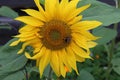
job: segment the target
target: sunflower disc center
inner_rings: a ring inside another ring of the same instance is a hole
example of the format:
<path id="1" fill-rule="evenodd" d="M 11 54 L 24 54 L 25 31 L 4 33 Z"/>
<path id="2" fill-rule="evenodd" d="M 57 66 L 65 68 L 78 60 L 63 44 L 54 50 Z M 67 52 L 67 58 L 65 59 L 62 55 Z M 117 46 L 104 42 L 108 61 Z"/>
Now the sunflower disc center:
<path id="1" fill-rule="evenodd" d="M 47 48 L 54 50 L 62 49 L 63 48 L 69 45 L 71 41 L 71 31 L 69 27 L 65 22 L 57 20 L 52 20 L 49 22 L 45 23 L 42 29 L 40 34 L 43 36 L 42 41 L 43 45 Z"/>
<path id="2" fill-rule="evenodd" d="M 50 34 L 50 38 L 53 40 L 57 40 L 60 39 L 61 35 L 61 33 L 60 32 L 56 30 L 52 30 L 49 34 Z"/>

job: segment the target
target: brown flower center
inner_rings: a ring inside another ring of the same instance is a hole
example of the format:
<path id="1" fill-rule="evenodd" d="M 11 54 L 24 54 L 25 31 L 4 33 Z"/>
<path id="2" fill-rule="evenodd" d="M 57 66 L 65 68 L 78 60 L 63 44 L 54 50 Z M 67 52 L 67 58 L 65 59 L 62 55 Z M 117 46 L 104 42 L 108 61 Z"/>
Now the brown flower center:
<path id="1" fill-rule="evenodd" d="M 43 45 L 47 48 L 54 50 L 62 49 L 63 48 L 69 45 L 71 41 L 71 31 L 68 25 L 64 22 L 57 20 L 52 20 L 49 22 L 45 23 L 41 30 L 40 35 L 42 35 L 43 36 L 42 41 Z"/>

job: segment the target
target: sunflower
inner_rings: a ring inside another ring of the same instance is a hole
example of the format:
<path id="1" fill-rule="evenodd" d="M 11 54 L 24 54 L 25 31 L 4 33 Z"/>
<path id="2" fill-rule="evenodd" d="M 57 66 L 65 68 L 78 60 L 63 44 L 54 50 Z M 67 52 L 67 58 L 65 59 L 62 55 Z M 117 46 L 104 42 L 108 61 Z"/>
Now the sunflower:
<path id="1" fill-rule="evenodd" d="M 22 27 L 19 31 L 20 34 L 19 34 L 14 37 L 17 37 L 19 39 L 15 41 L 9 46 L 16 46 L 18 43 L 23 42 L 22 48 L 18 51 L 18 55 L 19 54 L 23 53 L 24 49 L 28 46 L 32 46 L 34 50 L 32 56 L 27 52 L 25 52 L 25 56 L 29 59 L 36 60 L 36 66 L 39 67 L 40 75 L 41 77 L 44 71 L 44 70 L 49 63 L 55 73 L 58 77 L 62 75 L 64 78 L 66 75 L 66 67 L 70 73 L 73 70 L 75 70 L 78 75 L 78 71 L 76 66 L 76 62 L 84 62 L 86 58 L 91 58 L 90 55 L 90 51 L 89 49 L 97 45 L 98 44 L 93 41 L 99 38 L 91 34 L 89 30 L 90 30 L 97 27 L 101 25 L 102 23 L 98 21 L 91 21 L 85 20 L 87 21 L 82 21 L 82 15 L 78 15 L 83 11 L 86 10 L 90 5 L 90 4 L 77 8 L 76 7 L 79 0 L 70 0 L 72 1 L 66 0 L 60 0 L 62 1 L 56 0 L 45 0 L 45 4 L 43 9 L 42 6 L 41 7 L 39 0 L 34 0 L 38 8 L 38 11 L 33 9 L 26 9 L 22 11 L 26 12 L 29 16 L 21 16 L 16 18 L 15 20 L 21 21 L 25 23 L 26 25 Z"/>

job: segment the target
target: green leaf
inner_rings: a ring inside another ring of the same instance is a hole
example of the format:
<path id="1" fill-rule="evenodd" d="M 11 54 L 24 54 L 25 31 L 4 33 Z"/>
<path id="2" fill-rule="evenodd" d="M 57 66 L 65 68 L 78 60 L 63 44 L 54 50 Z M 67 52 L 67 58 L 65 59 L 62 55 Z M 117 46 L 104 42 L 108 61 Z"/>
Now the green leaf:
<path id="1" fill-rule="evenodd" d="M 98 28 L 97 28 L 93 30 L 93 34 L 96 36 L 101 37 L 100 39 L 96 40 L 96 41 L 99 45 L 108 43 L 109 42 L 117 36 L 117 31 L 112 29 L 100 27 Z"/>
<path id="2" fill-rule="evenodd" d="M 17 39 L 12 39 L 14 40 L 10 40 L 7 44 L 0 48 L 0 66 L 1 64 L 0 70 L 0 74 L 5 74 L 13 72 L 18 71 L 24 67 L 27 62 L 27 58 L 22 54 L 23 55 L 18 55 L 17 53 L 19 49 L 20 51 L 21 45 L 19 44 L 18 46 L 12 47 L 9 46 L 11 42 L 12 42 Z"/>
<path id="3" fill-rule="evenodd" d="M 13 10 L 10 8 L 6 6 L 2 6 L 0 9 L 0 14 L 1 16 L 5 16 L 10 18 L 14 18 L 18 17 L 18 13 L 17 13 Z"/>
<path id="4" fill-rule="evenodd" d="M 114 58 L 112 61 L 113 69 L 114 71 L 120 75 L 120 58 Z"/>
<path id="5" fill-rule="evenodd" d="M 120 22 L 120 9 L 118 9 L 114 7 L 107 4 L 103 3 L 99 1 L 93 0 L 83 0 L 78 3 L 78 7 L 88 4 L 91 4 L 91 7 L 90 7 L 84 11 L 82 12 L 84 13 L 82 13 L 84 17 L 83 16 L 83 20 L 97 20 L 102 22 L 103 24 L 101 25 L 106 26 L 107 26 L 111 24 Z"/>
<path id="6" fill-rule="evenodd" d="M 17 72 L 16 72 L 9 75 L 2 79 L 0 80 L 23 80 L 25 78 L 25 74 L 21 71 Z"/>
<path id="7" fill-rule="evenodd" d="M 78 76 L 77 80 L 95 80 L 92 74 L 87 71 L 83 69 L 83 70 L 80 71 L 80 75 Z"/>

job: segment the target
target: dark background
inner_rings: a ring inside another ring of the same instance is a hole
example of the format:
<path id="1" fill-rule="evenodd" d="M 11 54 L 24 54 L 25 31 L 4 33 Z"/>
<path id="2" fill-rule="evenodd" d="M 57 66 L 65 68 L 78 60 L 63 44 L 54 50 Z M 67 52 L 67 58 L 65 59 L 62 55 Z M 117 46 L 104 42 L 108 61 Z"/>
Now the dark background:
<path id="1" fill-rule="evenodd" d="M 11 7 L 12 8 L 22 8 L 25 7 L 23 8 L 30 7 L 35 7 L 34 0 L 0 0 L 0 7 L 2 5 Z M 106 3 L 107 3 L 111 5 L 114 5 L 114 3 L 115 5 L 114 0 L 98 0 Z"/>
<path id="2" fill-rule="evenodd" d="M 25 14 L 21 11 L 20 10 L 20 9 L 27 8 L 36 8 L 34 1 L 35 0 L 0 0 L 0 6 L 7 6 L 13 9 L 19 13 L 20 15 Z M 18 31 L 19 25 L 20 27 L 20 22 L 17 22 L 12 20 L 8 18 L 6 18 L 0 17 L 0 23 L 1 21 L 1 20 L 5 19 L 3 20 L 7 22 L 11 25 L 12 29 L 13 30 L 6 30 L 4 29 L 0 30 L 0 45 L 2 45 L 6 43 L 6 42 L 12 38 L 11 36 L 16 35 Z M 114 0 L 98 0 L 114 6 L 115 4 Z M 119 40 L 120 36 L 118 36 L 117 39 L 118 42 Z"/>

